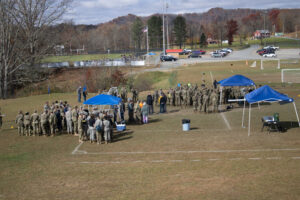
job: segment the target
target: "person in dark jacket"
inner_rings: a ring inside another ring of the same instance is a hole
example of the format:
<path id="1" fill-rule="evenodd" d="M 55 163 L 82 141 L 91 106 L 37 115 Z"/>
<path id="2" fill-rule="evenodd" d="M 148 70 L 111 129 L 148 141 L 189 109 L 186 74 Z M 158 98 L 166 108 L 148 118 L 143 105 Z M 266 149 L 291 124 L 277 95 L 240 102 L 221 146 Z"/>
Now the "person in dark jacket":
<path id="1" fill-rule="evenodd" d="M 153 98 L 151 94 L 149 93 L 147 97 L 147 101 L 146 102 L 148 106 L 148 112 L 149 114 L 153 114 L 154 111 L 153 106 Z"/>
<path id="2" fill-rule="evenodd" d="M 161 95 L 159 103 L 160 103 L 160 113 L 165 113 L 166 111 L 166 105 L 167 99 L 165 94 L 163 92 L 162 95 Z"/>

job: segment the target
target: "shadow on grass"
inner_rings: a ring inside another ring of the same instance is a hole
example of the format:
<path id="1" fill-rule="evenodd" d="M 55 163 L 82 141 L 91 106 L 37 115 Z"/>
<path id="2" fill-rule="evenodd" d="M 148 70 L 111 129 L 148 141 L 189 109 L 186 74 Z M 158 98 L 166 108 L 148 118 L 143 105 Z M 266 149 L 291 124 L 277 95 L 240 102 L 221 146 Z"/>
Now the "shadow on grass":
<path id="1" fill-rule="evenodd" d="M 290 129 L 295 128 L 299 128 L 299 126 L 298 122 L 294 121 L 281 121 L 280 120 L 279 125 L 282 129 L 282 132 L 285 132 L 289 130 Z"/>
<path id="2" fill-rule="evenodd" d="M 133 136 L 131 136 L 133 132 L 132 130 L 125 130 L 127 131 L 120 132 L 116 132 L 113 136 L 113 143 L 125 140 L 131 139 Z M 125 136 L 127 137 L 124 137 Z"/>

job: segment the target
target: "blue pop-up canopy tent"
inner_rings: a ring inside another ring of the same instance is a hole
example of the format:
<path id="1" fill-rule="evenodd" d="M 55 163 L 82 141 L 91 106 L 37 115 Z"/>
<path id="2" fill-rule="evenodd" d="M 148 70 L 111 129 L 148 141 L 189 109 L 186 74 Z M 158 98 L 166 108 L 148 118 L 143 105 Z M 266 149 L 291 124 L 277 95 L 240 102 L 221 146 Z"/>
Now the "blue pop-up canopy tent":
<path id="1" fill-rule="evenodd" d="M 121 101 L 122 100 L 118 97 L 113 96 L 111 95 L 102 94 L 95 96 L 89 99 L 82 104 L 91 105 L 118 105 Z"/>
<path id="2" fill-rule="evenodd" d="M 249 117 L 248 132 L 248 136 L 250 136 L 250 131 L 251 111 L 251 104 L 255 103 L 266 102 L 282 102 L 293 103 L 295 111 L 299 126 L 300 128 L 300 123 L 298 114 L 296 106 L 294 100 L 286 95 L 283 94 L 278 92 L 267 85 L 265 85 L 245 95 L 245 99 L 249 104 Z M 244 122 L 244 112 L 245 108 L 244 106 L 243 113 L 243 119 L 242 119 Z"/>
<path id="3" fill-rule="evenodd" d="M 228 78 L 222 80 L 217 83 L 221 85 L 222 86 L 255 86 L 255 83 L 250 79 L 242 75 L 236 75 L 232 76 Z"/>
<path id="4" fill-rule="evenodd" d="M 218 82 L 222 87 L 235 86 L 254 86 L 256 89 L 255 83 L 250 79 L 242 75 L 240 75 L 238 74 L 222 80 Z M 222 102 L 223 88 L 221 88 L 220 101 L 220 106 Z M 243 99 L 242 101 L 244 101 Z"/>

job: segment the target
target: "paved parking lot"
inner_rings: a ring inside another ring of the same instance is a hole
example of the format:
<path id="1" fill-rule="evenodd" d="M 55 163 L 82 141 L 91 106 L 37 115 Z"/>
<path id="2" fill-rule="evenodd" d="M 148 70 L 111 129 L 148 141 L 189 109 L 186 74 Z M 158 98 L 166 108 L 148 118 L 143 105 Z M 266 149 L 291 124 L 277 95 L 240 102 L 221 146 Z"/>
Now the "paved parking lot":
<path id="1" fill-rule="evenodd" d="M 299 54 L 300 50 L 298 49 L 282 49 L 276 52 L 277 56 L 277 58 L 265 58 L 261 56 L 259 56 L 256 52 L 260 47 L 256 45 L 254 45 L 250 47 L 249 48 L 237 51 L 234 51 L 225 57 L 223 58 L 212 58 L 209 53 L 205 55 L 201 56 L 203 57 L 201 58 L 181 59 L 175 62 L 165 62 L 161 63 L 161 69 L 167 69 L 176 67 L 184 65 L 191 64 L 210 62 L 218 62 L 229 61 L 250 60 L 256 60 L 261 59 L 265 60 L 284 59 L 300 59 L 300 55 Z"/>

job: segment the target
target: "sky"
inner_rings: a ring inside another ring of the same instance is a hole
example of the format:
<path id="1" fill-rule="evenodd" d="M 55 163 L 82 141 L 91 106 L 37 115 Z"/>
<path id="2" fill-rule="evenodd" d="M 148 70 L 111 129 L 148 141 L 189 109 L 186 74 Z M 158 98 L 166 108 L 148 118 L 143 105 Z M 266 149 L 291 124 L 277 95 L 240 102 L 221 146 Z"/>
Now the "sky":
<path id="1" fill-rule="evenodd" d="M 72 20 L 76 24 L 97 24 L 107 22 L 117 17 L 132 14 L 140 16 L 148 16 L 157 13 L 162 13 L 163 7 L 163 1 L 168 2 L 168 13 L 176 14 L 187 13 L 200 13 L 205 12 L 212 8 L 221 7 L 226 9 L 245 8 L 259 9 L 276 8 L 300 8 L 300 0 L 73 0 L 71 7 L 65 15 L 63 20 Z"/>

